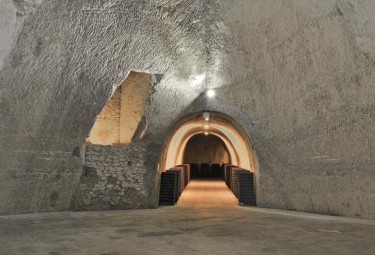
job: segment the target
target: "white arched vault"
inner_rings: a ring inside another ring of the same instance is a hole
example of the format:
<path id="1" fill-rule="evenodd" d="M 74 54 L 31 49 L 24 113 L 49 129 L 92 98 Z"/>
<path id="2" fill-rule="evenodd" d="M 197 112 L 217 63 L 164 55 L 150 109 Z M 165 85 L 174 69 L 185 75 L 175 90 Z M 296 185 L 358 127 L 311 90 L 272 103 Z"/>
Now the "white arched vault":
<path id="1" fill-rule="evenodd" d="M 216 112 L 210 112 L 209 127 L 209 133 L 218 137 L 224 142 L 228 150 L 231 161 L 232 164 L 256 173 L 256 166 L 254 154 L 249 140 L 244 132 L 233 119 L 226 115 Z M 178 121 L 167 140 L 162 155 L 160 165 L 160 170 L 162 171 L 183 163 L 183 158 L 186 145 L 190 138 L 195 135 L 207 131 L 204 127 L 205 122 L 201 111 L 200 113 L 192 114 Z"/>

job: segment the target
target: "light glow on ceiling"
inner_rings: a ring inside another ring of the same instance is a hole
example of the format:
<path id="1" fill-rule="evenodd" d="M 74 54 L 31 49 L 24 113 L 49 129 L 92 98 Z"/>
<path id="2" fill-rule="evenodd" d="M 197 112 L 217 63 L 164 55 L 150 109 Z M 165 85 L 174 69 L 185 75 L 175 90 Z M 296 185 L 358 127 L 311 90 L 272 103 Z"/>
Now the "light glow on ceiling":
<path id="1" fill-rule="evenodd" d="M 213 98 L 215 95 L 216 94 L 214 90 L 212 89 L 211 89 L 207 91 L 207 95 L 209 98 Z"/>
<path id="2" fill-rule="evenodd" d="M 196 75 L 190 76 L 190 81 L 193 86 L 197 86 L 202 84 L 205 79 L 206 75 L 204 74 L 200 74 Z"/>
<path id="3" fill-rule="evenodd" d="M 210 117 L 210 113 L 208 112 L 203 112 L 203 118 L 207 121 L 208 121 Z"/>

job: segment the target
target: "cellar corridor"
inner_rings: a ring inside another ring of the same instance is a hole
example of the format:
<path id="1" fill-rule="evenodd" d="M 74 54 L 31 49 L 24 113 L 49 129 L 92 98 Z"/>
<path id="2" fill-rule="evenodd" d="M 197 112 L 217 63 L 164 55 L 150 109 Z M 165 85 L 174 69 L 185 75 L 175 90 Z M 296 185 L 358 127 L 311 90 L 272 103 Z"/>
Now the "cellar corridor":
<path id="1" fill-rule="evenodd" d="M 159 165 L 162 170 L 160 178 L 159 206 L 172 205 L 193 205 L 212 204 L 256 206 L 256 180 L 255 176 L 257 171 L 255 157 L 248 137 L 242 132 L 242 128 L 230 117 L 222 113 L 205 111 L 187 116 L 177 122 L 167 142 Z"/>
<path id="2" fill-rule="evenodd" d="M 190 181 L 181 195 L 176 205 L 188 206 L 207 205 L 238 205 L 239 203 L 236 197 L 226 185 L 224 181 L 220 179 L 195 179 Z"/>

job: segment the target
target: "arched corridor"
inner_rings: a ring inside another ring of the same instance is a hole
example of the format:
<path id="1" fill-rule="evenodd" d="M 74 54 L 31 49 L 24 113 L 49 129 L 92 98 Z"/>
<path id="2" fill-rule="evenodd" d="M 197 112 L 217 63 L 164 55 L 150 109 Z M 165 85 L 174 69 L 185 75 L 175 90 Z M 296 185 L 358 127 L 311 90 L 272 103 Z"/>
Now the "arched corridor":
<path id="1" fill-rule="evenodd" d="M 174 204 L 196 206 L 204 204 L 243 205 L 256 205 L 256 184 L 255 171 L 256 161 L 248 139 L 233 119 L 221 113 L 205 111 L 187 116 L 177 123 L 167 143 L 161 162 L 161 166 L 167 166 L 166 171 L 161 173 L 161 179 L 159 205 L 170 205 Z"/>
<path id="2" fill-rule="evenodd" d="M 228 154 L 231 164 L 247 169 L 254 172 L 258 171 L 257 161 L 249 139 L 246 134 L 235 120 L 231 117 L 225 114 L 217 112 L 197 112 L 184 117 L 178 121 L 170 132 L 170 134 L 166 141 L 161 157 L 160 164 L 160 169 L 162 170 L 170 168 L 183 163 L 186 146 L 189 140 L 196 135 L 201 134 L 206 134 L 213 135 L 221 139 L 224 144 Z"/>

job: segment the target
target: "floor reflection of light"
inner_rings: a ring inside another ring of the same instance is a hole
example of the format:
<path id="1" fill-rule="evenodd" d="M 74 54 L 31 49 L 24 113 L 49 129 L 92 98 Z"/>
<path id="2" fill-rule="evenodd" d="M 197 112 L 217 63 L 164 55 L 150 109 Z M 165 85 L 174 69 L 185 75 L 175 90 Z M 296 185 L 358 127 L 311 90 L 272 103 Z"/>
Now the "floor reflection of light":
<path id="1" fill-rule="evenodd" d="M 239 205 L 237 198 L 235 196 L 226 185 L 224 181 L 220 179 L 197 179 L 195 180 L 191 180 L 185 189 L 178 201 L 177 205 L 196 205 L 203 204 L 210 205 L 208 204 L 219 205 Z"/>

